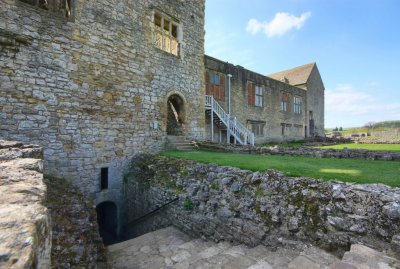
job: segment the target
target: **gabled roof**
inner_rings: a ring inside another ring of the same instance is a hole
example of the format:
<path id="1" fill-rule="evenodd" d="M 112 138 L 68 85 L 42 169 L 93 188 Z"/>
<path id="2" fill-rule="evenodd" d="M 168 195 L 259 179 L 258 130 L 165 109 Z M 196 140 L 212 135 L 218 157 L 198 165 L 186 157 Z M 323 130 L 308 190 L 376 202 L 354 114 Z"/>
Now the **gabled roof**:
<path id="1" fill-rule="evenodd" d="M 316 63 L 315 62 L 304 65 L 287 70 L 286 70 L 276 73 L 268 75 L 267 76 L 277 80 L 285 82 L 295 86 L 297 85 L 306 84 Z"/>

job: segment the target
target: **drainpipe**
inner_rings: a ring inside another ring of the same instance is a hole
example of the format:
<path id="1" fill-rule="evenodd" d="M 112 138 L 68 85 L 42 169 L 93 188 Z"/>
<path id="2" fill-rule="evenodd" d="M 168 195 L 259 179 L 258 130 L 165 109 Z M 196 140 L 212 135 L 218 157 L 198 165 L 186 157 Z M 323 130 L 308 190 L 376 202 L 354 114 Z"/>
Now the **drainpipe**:
<path id="1" fill-rule="evenodd" d="M 228 76 L 228 120 L 227 137 L 227 144 L 231 143 L 230 142 L 230 126 L 228 126 L 232 123 L 230 123 L 231 111 L 231 79 L 232 75 L 230 74 L 226 75 Z"/>
<path id="2" fill-rule="evenodd" d="M 231 115 L 231 79 L 232 75 L 230 74 L 226 75 L 228 76 L 228 114 Z"/>

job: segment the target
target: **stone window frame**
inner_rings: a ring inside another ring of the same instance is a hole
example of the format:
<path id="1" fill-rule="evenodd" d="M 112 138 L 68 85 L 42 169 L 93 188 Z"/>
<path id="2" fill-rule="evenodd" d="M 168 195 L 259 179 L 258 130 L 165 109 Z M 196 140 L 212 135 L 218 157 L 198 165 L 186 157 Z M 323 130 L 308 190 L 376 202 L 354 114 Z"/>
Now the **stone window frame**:
<path id="1" fill-rule="evenodd" d="M 40 9 L 46 10 L 53 13 L 53 14 L 60 15 L 60 11 L 64 13 L 64 15 L 59 17 L 63 17 L 69 21 L 73 21 L 75 20 L 76 0 L 62 0 L 58 3 L 55 1 L 49 1 L 51 3 L 43 3 L 48 1 L 41 0 L 20 0 L 18 1 L 28 5 L 33 6 Z M 65 5 L 66 9 L 58 9 L 55 5 L 61 3 L 64 2 L 66 6 Z"/>
<path id="2" fill-rule="evenodd" d="M 263 107 L 264 105 L 264 92 L 265 92 L 263 87 L 255 85 L 255 106 L 259 107 Z"/>
<path id="3" fill-rule="evenodd" d="M 289 111 L 290 99 L 290 94 L 286 92 L 282 91 L 281 92 L 281 96 L 280 107 L 280 111 L 284 113 L 288 112 Z"/>
<path id="4" fill-rule="evenodd" d="M 293 101 L 293 112 L 296 114 L 301 114 L 302 112 L 302 98 L 299 96 L 294 96 Z"/>
<path id="5" fill-rule="evenodd" d="M 247 89 L 248 105 L 257 107 L 262 108 L 264 107 L 264 103 L 265 103 L 264 99 L 265 95 L 265 89 L 263 86 L 257 85 L 251 81 L 247 81 L 247 85 L 246 87 Z M 258 94 L 257 92 L 258 89 Z M 261 95 L 260 93 L 261 91 Z"/>
<path id="6" fill-rule="evenodd" d="M 180 57 L 181 53 L 182 33 L 182 28 L 180 22 L 175 18 L 164 13 L 164 12 L 154 9 L 152 13 L 152 22 L 153 36 L 152 40 L 154 47 L 176 57 Z M 166 29 L 165 25 L 166 21 L 168 25 Z"/>
<path id="7" fill-rule="evenodd" d="M 252 131 L 253 132 L 255 136 L 264 136 L 264 128 L 266 124 L 266 122 L 262 121 L 258 121 L 248 120 L 248 129 Z"/>

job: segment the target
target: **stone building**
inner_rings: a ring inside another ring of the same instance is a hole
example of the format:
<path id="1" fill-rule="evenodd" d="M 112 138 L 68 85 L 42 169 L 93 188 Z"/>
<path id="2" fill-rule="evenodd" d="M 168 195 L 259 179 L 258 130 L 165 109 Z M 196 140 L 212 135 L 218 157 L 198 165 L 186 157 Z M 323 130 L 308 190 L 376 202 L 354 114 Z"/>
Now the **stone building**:
<path id="1" fill-rule="evenodd" d="M 309 136 L 324 136 L 324 87 L 315 63 L 293 69 L 268 76 L 262 75 L 246 69 L 240 66 L 236 66 L 205 55 L 205 67 L 206 95 L 213 96 L 213 101 L 218 103 L 226 113 L 231 115 L 231 125 L 234 121 L 239 122 L 254 134 L 255 143 L 264 143 L 274 141 L 301 140 Z M 227 128 L 226 124 L 222 124 L 217 115 L 218 112 L 213 113 L 213 127 L 211 123 L 211 113 L 206 114 L 206 124 L 207 136 L 214 141 L 235 142 L 235 136 L 226 133 L 232 132 L 231 128 Z M 214 134 L 211 136 L 211 129 Z"/>
<path id="2" fill-rule="evenodd" d="M 143 152 L 157 153 L 165 147 L 168 135 L 181 135 L 202 141 L 215 132 L 215 140 L 249 143 L 261 143 L 272 140 L 288 140 L 304 138 L 308 124 L 313 119 L 308 112 L 313 112 L 316 130 L 323 129 L 323 86 L 316 65 L 311 70 L 308 78 L 302 85 L 292 81 L 289 73 L 284 76 L 290 80 L 285 82 L 258 74 L 204 55 L 204 16 L 205 0 L 149 0 L 123 1 L 49 0 L 2 0 L 0 6 L 0 134 L 3 139 L 14 140 L 41 145 L 44 149 L 45 175 L 68 179 L 96 201 L 99 215 L 106 213 L 120 219 L 124 210 L 120 198 L 124 172 L 133 155 Z M 214 101 L 221 108 L 220 112 L 228 111 L 232 116 L 230 129 L 217 128 L 221 123 L 215 117 L 216 129 L 211 123 L 210 103 Z M 115 234 L 121 229 L 121 222 L 106 224 L 116 228 Z M 228 86 L 232 88 L 231 105 L 228 101 Z"/>
<path id="3" fill-rule="evenodd" d="M 306 99 L 307 97 L 306 107 L 304 112 L 306 116 L 306 125 L 308 128 L 304 135 L 312 137 L 316 136 L 325 137 L 324 124 L 324 94 L 325 90 L 323 82 L 316 63 L 311 63 L 302 66 L 272 74 L 267 76 L 275 79 L 283 81 L 291 85 L 304 89 L 306 92 Z"/>
<path id="4" fill-rule="evenodd" d="M 133 155 L 140 152 L 157 152 L 164 148 L 167 134 L 175 131 L 199 140 L 204 138 L 204 0 L 121 0 L 100 0 L 96 1 L 72 0 L 7 0 L 0 3 L 0 137 L 7 139 L 38 144 L 44 147 L 45 173 L 70 180 L 91 197 L 96 199 L 100 211 L 112 209 L 121 214 L 119 200 L 123 171 Z"/>

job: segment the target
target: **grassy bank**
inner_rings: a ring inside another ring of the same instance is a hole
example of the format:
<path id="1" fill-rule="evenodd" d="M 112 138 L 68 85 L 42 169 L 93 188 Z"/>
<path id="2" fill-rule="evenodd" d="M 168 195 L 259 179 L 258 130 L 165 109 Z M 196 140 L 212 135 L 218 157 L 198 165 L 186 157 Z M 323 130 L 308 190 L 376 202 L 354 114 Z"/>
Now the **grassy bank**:
<path id="1" fill-rule="evenodd" d="M 320 179 L 331 180 L 336 179 L 347 182 L 368 183 L 382 183 L 387 185 L 400 187 L 400 163 L 391 161 L 370 161 L 362 160 L 340 159 L 317 158 L 298 156 L 258 155 L 252 154 L 226 153 L 203 151 L 190 152 L 176 151 L 167 151 L 160 154 L 164 156 L 193 160 L 205 163 L 215 163 L 219 165 L 233 166 L 254 171 L 263 171 L 269 169 L 274 169 L 279 170 L 290 176 L 302 176 Z"/>

